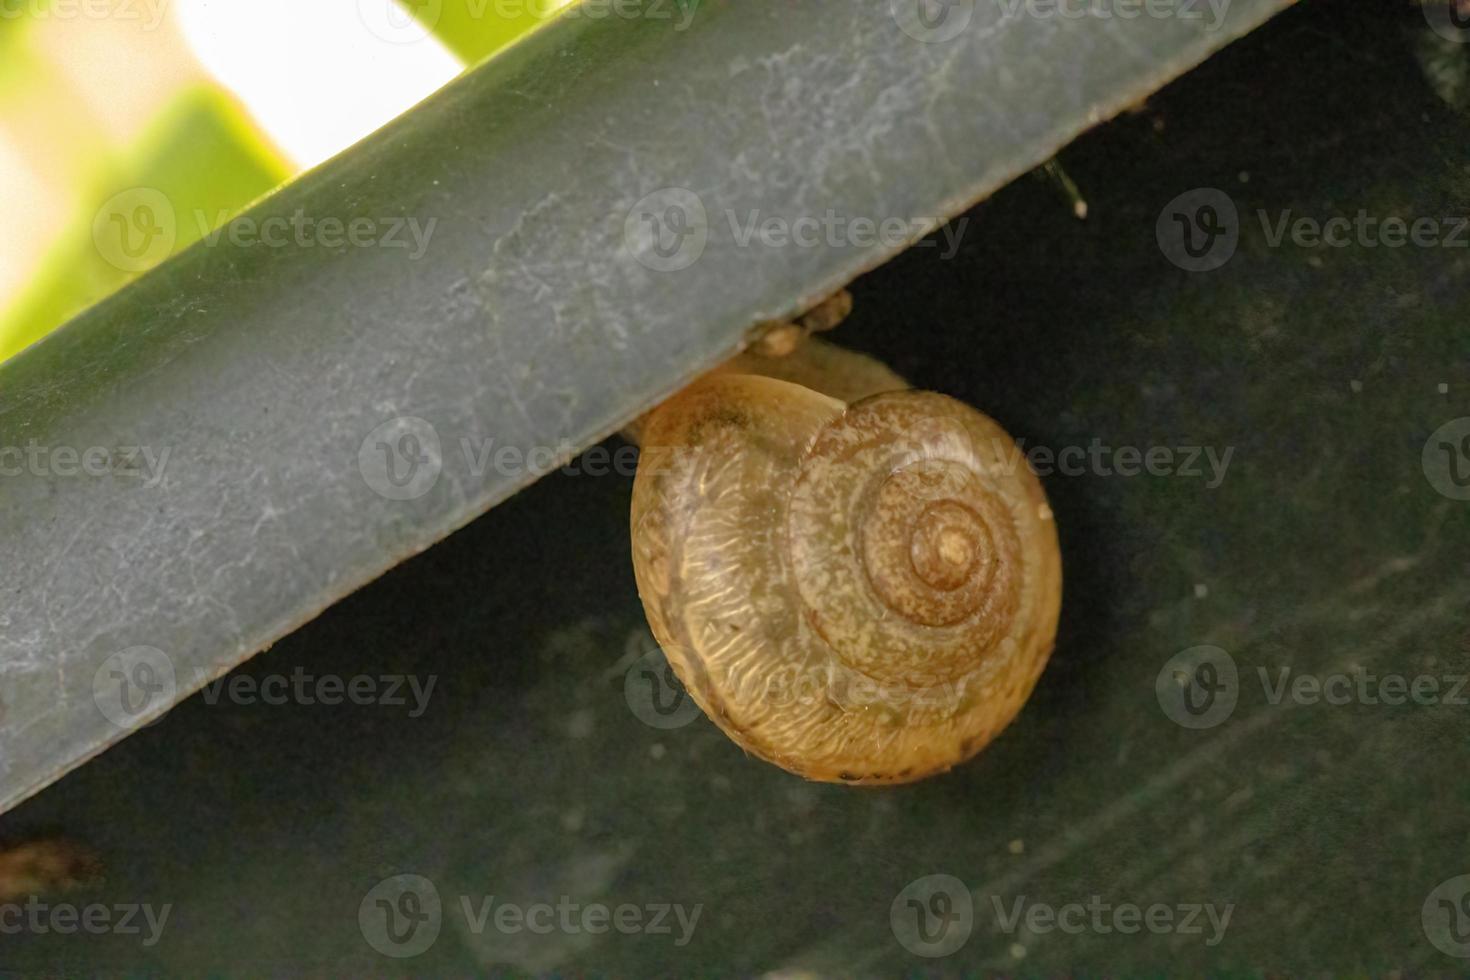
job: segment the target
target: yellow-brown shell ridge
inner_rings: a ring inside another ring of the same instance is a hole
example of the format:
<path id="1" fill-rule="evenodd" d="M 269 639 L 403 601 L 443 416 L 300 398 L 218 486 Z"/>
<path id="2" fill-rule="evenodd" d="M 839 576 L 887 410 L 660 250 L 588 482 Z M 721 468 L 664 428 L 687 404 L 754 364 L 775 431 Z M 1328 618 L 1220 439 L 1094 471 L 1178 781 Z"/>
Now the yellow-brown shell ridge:
<path id="1" fill-rule="evenodd" d="M 1061 566 L 1054 524 L 1041 487 L 1009 436 L 988 417 L 946 396 L 918 391 L 887 392 L 849 405 L 797 385 L 757 375 L 710 375 L 656 410 L 647 420 L 632 512 L 635 572 L 650 626 L 687 689 L 708 715 L 748 751 L 812 780 L 879 783 L 908 782 L 949 768 L 976 753 L 1010 722 L 1031 691 L 1054 645 L 1061 590 Z"/>

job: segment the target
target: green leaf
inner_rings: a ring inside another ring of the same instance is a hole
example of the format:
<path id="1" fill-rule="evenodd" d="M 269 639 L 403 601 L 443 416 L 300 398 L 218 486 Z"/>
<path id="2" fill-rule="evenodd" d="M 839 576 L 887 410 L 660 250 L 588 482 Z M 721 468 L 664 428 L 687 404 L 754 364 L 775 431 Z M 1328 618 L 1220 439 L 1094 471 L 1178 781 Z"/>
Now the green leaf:
<path id="1" fill-rule="evenodd" d="M 398 0 L 467 64 L 474 64 L 508 46 L 545 23 L 570 4 L 561 0 Z"/>
<path id="2" fill-rule="evenodd" d="M 116 250 L 121 244 L 93 238 L 99 207 L 129 189 L 145 188 L 162 194 L 173 214 L 153 217 L 171 223 L 175 241 L 166 253 L 147 263 L 149 267 L 198 240 L 224 216 L 230 216 L 282 183 L 292 172 L 292 166 L 256 134 L 255 128 L 235 102 L 214 87 L 201 86 L 184 91 L 129 154 L 104 170 L 105 176 L 79 198 L 85 205 L 43 260 L 40 272 L 10 309 L 0 314 L 0 363 L 24 349 L 77 313 L 114 292 L 145 269 L 136 269 Z M 104 214 L 102 223 L 105 236 L 108 223 Z"/>

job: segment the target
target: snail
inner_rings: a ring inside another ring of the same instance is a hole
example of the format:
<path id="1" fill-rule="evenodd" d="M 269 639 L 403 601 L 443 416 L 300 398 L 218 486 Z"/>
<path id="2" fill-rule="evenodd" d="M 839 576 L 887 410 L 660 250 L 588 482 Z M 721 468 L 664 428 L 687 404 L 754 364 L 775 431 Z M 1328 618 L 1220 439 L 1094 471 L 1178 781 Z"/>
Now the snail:
<path id="1" fill-rule="evenodd" d="M 45 837 L 0 846 L 0 904 L 13 903 L 27 896 L 58 894 L 77 888 L 96 885 L 101 879 L 102 865 L 96 853 L 84 845 L 59 837 Z"/>
<path id="2" fill-rule="evenodd" d="M 1015 717 L 1039 678 L 1054 646 L 1061 596 L 1061 563 L 1054 521 L 1040 484 L 1005 431 L 989 417 L 945 395 L 914 390 L 880 362 L 810 339 L 788 358 L 747 353 L 696 381 L 644 417 L 635 434 L 643 447 L 634 486 L 631 525 L 636 582 L 650 628 L 689 695 L 744 750 L 807 779 L 854 784 L 906 783 L 945 771 L 975 755 Z"/>

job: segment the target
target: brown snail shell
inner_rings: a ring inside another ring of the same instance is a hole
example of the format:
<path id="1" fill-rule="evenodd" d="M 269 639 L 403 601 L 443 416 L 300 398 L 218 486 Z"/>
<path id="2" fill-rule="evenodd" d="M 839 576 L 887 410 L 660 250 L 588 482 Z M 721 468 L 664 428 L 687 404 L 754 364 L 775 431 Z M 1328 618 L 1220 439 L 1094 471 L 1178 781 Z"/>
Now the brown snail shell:
<path id="1" fill-rule="evenodd" d="M 1010 722 L 1030 694 L 1054 646 L 1061 591 L 1061 564 L 1054 523 L 1039 483 L 1004 430 L 986 416 L 943 394 L 893 390 L 846 403 L 797 384 L 761 376 L 717 372 L 685 389 L 646 417 L 632 509 L 633 554 L 638 587 L 652 631 L 692 697 L 745 750 L 809 779 L 855 783 L 906 783 L 950 768 L 977 753 Z"/>

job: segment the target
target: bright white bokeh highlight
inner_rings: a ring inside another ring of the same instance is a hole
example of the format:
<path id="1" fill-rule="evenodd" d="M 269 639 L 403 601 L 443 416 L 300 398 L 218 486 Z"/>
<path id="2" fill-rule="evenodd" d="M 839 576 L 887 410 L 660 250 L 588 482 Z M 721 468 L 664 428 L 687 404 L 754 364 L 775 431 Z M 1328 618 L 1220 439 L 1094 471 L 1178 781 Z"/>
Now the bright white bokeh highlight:
<path id="1" fill-rule="evenodd" d="M 462 62 L 394 0 L 174 0 L 178 27 L 204 68 L 239 99 L 268 137 L 301 168 L 312 167 L 349 147 L 437 90 L 463 70 Z"/>

